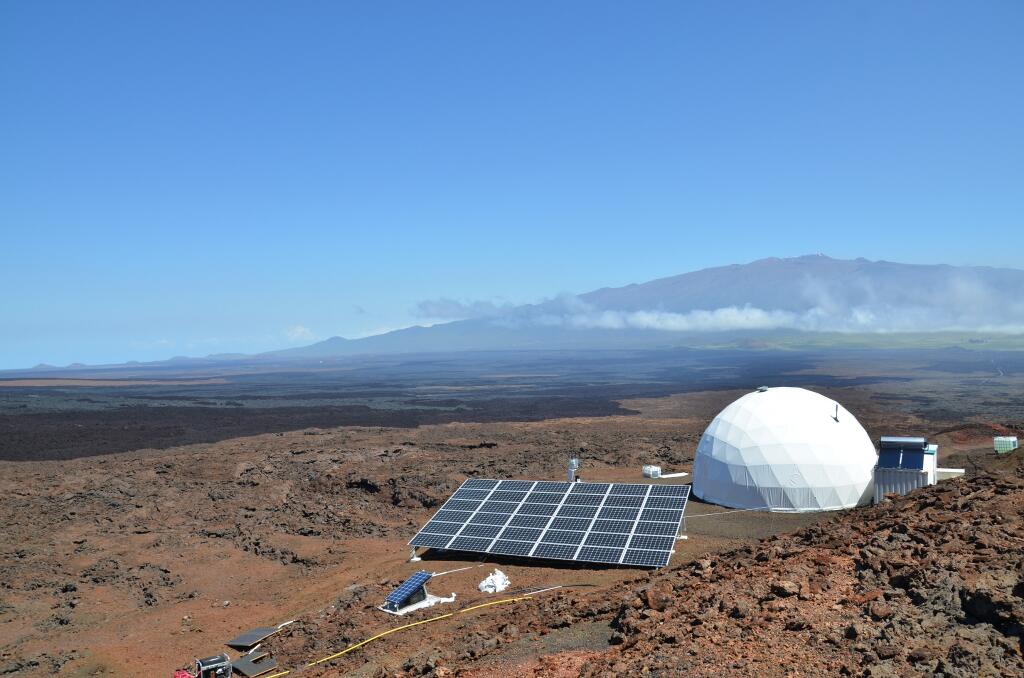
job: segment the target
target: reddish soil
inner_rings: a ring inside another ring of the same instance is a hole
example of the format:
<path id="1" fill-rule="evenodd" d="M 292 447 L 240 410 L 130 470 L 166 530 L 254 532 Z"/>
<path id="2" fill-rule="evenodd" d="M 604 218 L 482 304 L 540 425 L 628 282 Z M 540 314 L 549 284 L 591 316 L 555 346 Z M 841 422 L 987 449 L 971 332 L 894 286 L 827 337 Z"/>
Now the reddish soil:
<path id="1" fill-rule="evenodd" d="M 0 464 L 0 674 L 80 676 L 168 676 L 192 656 L 221 653 L 225 640 L 248 628 L 297 619 L 268 644 L 284 667 L 293 669 L 390 628 L 452 612 L 460 613 L 387 636 L 337 660 L 290 674 L 308 676 L 424 674 L 569 676 L 648 672 L 663 675 L 819 675 L 845 671 L 860 675 L 908 675 L 938 671 L 951 675 L 1011 675 L 1020 669 L 1024 487 L 1019 480 L 1021 453 L 999 457 L 982 447 L 983 435 L 959 444 L 947 430 L 957 422 L 929 421 L 891 411 L 860 390 L 835 392 L 875 436 L 884 421 L 888 431 L 939 435 L 943 453 L 972 461 L 972 478 L 933 488 L 883 507 L 809 516 L 745 513 L 718 515 L 722 508 L 692 501 L 687 513 L 689 541 L 680 541 L 671 565 L 659 572 L 501 559 L 482 562 L 458 553 L 408 564 L 406 541 L 465 477 L 561 478 L 566 452 L 582 451 L 585 479 L 637 481 L 642 463 L 659 463 L 668 471 L 688 471 L 697 441 L 708 420 L 737 393 L 702 393 L 622 403 L 641 415 L 532 422 L 428 425 L 410 429 L 350 427 L 272 433 L 211 443 L 76 459 Z M 471 566 L 429 582 L 433 594 L 457 593 L 457 600 L 398 619 L 375 610 L 391 587 L 419 568 L 440 572 Z M 478 593 L 475 585 L 495 566 L 509 574 L 514 590 L 497 596 Z M 468 607 L 549 586 L 564 586 L 526 600 L 460 612 Z"/>

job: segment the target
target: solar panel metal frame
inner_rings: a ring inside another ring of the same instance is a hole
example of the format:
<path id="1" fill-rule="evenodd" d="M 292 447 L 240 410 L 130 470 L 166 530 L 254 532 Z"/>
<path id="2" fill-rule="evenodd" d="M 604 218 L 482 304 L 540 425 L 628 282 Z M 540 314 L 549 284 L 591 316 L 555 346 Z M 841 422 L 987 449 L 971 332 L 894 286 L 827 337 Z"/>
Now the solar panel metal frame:
<path id="1" fill-rule="evenodd" d="M 518 556 L 660 568 L 669 562 L 685 511 L 691 486 L 629 483 L 597 483 L 476 479 L 468 479 L 409 542 L 413 546 Z M 435 530 L 451 531 L 453 524 L 460 528 L 454 534 L 439 534 Z M 474 499 L 457 499 L 456 495 Z"/>

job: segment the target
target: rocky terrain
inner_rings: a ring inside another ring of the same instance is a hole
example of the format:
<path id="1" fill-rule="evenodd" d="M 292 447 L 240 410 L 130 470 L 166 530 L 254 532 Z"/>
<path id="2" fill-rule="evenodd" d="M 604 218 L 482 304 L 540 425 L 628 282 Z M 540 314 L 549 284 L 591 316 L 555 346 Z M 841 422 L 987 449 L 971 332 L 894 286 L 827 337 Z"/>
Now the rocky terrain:
<path id="1" fill-rule="evenodd" d="M 659 463 L 668 470 L 688 470 L 703 426 L 737 391 L 704 392 L 621 403 L 637 415 L 506 423 L 454 423 L 413 428 L 349 427 L 288 431 L 187 446 L 74 459 L 0 464 L 0 675 L 166 676 L 193 656 L 221 653 L 225 640 L 251 627 L 297 620 L 267 644 L 283 666 L 302 676 L 376 675 L 563 676 L 646 673 L 657 675 L 915 675 L 1020 675 L 1024 520 L 1021 453 L 998 457 L 990 451 L 992 431 L 1020 431 L 1021 422 L 925 418 L 854 387 L 834 392 L 872 432 L 921 432 L 939 442 L 942 465 L 966 465 L 972 475 L 876 508 L 806 516 L 722 512 L 722 508 L 693 501 L 687 510 L 689 540 L 679 542 L 671 566 L 653 573 L 632 569 L 427 553 L 421 563 L 408 563 L 407 539 L 465 477 L 558 478 L 568 451 L 582 455 L 586 479 L 636 481 L 642 463 Z M 435 594 L 457 593 L 457 601 L 395 619 L 374 609 L 392 587 L 419 568 L 442 573 L 427 586 Z M 396 632 L 335 660 L 301 668 L 380 632 L 451 613 L 448 617 Z M 497 596 L 478 592 L 475 585 L 496 566 L 510 575 L 513 589 Z M 507 597 L 526 599 L 477 608 Z"/>

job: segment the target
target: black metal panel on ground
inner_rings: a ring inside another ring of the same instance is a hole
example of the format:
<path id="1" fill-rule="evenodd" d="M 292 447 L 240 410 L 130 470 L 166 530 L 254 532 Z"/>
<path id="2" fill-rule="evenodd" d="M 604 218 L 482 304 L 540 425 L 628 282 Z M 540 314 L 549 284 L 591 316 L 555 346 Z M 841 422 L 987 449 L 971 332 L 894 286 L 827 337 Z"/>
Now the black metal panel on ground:
<path id="1" fill-rule="evenodd" d="M 278 667 L 278 662 L 271 657 L 264 656 L 258 661 L 253 661 L 253 659 L 247 655 L 236 659 L 232 664 L 234 670 L 248 678 L 255 678 L 266 674 Z"/>
<path id="2" fill-rule="evenodd" d="M 276 626 L 258 627 L 244 633 L 226 643 L 228 647 L 244 651 L 249 649 L 255 646 L 267 638 L 277 633 L 280 629 Z"/>
<path id="3" fill-rule="evenodd" d="M 689 485 L 669 485 L 598 483 L 472 479 L 464 483 L 409 543 L 414 546 L 506 555 L 652 567 L 665 566 L 671 557 L 690 490 Z"/>

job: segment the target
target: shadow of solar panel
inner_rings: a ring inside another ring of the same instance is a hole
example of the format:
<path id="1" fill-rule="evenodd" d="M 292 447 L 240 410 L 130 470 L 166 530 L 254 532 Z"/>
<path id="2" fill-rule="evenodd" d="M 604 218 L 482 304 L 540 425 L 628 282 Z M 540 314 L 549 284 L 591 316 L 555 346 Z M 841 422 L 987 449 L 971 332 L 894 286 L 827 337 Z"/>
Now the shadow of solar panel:
<path id="1" fill-rule="evenodd" d="M 542 492 L 549 492 L 564 493 L 571 487 L 570 483 L 564 482 L 538 481 L 533 491 Z"/>
<path id="2" fill-rule="evenodd" d="M 443 505 L 442 509 L 453 510 L 475 511 L 480 506 L 481 502 L 477 501 L 471 501 L 454 499 L 450 499 Z"/>
<path id="3" fill-rule="evenodd" d="M 597 519 L 591 528 L 594 532 L 617 533 L 623 533 L 628 534 L 632 531 L 633 521 L 621 520 L 605 520 Z"/>
<path id="4" fill-rule="evenodd" d="M 665 509 L 676 509 L 680 510 L 684 508 L 687 500 L 680 497 L 666 497 L 648 497 L 646 503 L 645 508 Z"/>
<path id="5" fill-rule="evenodd" d="M 491 492 L 488 490 L 466 489 L 459 489 L 452 495 L 452 499 L 467 500 L 480 501 L 486 499 Z"/>
<path id="6" fill-rule="evenodd" d="M 681 520 L 683 511 L 674 510 L 651 509 L 645 509 L 641 514 L 640 519 L 646 521 L 655 521 L 674 522 L 678 524 Z"/>
<path id="7" fill-rule="evenodd" d="M 509 524 L 510 526 L 532 528 L 542 528 L 546 527 L 550 518 L 547 516 L 517 515 L 512 518 Z"/>
<path id="8" fill-rule="evenodd" d="M 613 484 L 610 494 L 615 495 L 637 495 L 641 496 L 646 495 L 650 485 L 642 484 Z"/>
<path id="9" fill-rule="evenodd" d="M 592 518 L 597 514 L 598 508 L 597 506 L 569 506 L 563 505 L 558 511 L 556 515 L 560 517 L 581 518 Z"/>
<path id="10" fill-rule="evenodd" d="M 488 500 L 493 501 L 499 501 L 519 503 L 526 497 L 527 493 L 523 492 L 503 491 L 499 490 L 492 493 Z"/>
<path id="11" fill-rule="evenodd" d="M 592 494 L 570 494 L 565 497 L 565 505 L 592 505 L 596 506 L 601 504 L 604 499 L 604 495 Z"/>
<path id="12" fill-rule="evenodd" d="M 690 485 L 653 485 L 650 494 L 652 496 L 669 496 L 688 497 L 691 487 Z"/>
<path id="13" fill-rule="evenodd" d="M 606 494 L 611 485 L 607 483 L 593 483 L 577 482 L 572 485 L 571 494 L 587 493 L 588 494 Z"/>
<path id="14" fill-rule="evenodd" d="M 534 481 L 505 480 L 500 482 L 498 489 L 502 491 L 521 491 L 525 492 L 531 490 L 534 484 Z"/>
<path id="15" fill-rule="evenodd" d="M 436 520 L 432 520 L 425 525 L 421 531 L 426 533 L 453 535 L 457 533 L 462 527 L 463 523 L 458 523 L 444 522 Z"/>
<path id="16" fill-rule="evenodd" d="M 543 529 L 508 527 L 506 527 L 499 537 L 503 540 L 510 540 L 534 542 L 540 537 Z"/>
<path id="17" fill-rule="evenodd" d="M 528 503 L 551 503 L 556 504 L 560 503 L 565 493 L 536 492 L 528 494 L 525 500 Z"/>
<path id="18" fill-rule="evenodd" d="M 477 513 L 468 521 L 472 524 L 480 524 L 503 525 L 510 519 L 510 514 L 482 513 Z"/>
<path id="19" fill-rule="evenodd" d="M 591 519 L 587 518 L 561 518 L 557 517 L 551 520 L 550 528 L 557 530 L 566 530 L 585 531 L 590 527 Z"/>
<path id="20" fill-rule="evenodd" d="M 499 481 L 488 479 L 467 479 L 461 487 L 469 489 L 491 489 L 498 485 Z"/>
<path id="21" fill-rule="evenodd" d="M 498 540 L 492 545 L 488 553 L 518 556 L 525 556 L 529 555 L 534 546 L 534 542 L 527 542 L 504 540 Z"/>
<path id="22" fill-rule="evenodd" d="M 646 534 L 666 536 L 676 536 L 678 532 L 679 527 L 678 523 L 645 521 L 638 521 L 635 532 L 639 534 Z"/>
<path id="23" fill-rule="evenodd" d="M 610 495 L 605 500 L 604 505 L 610 507 L 631 507 L 638 508 L 643 504 L 644 498 L 643 496 L 624 495 Z"/>
<path id="24" fill-rule="evenodd" d="M 502 528 L 500 525 L 473 524 L 469 524 L 459 533 L 459 537 L 469 537 L 492 538 L 496 536 Z"/>
<path id="25" fill-rule="evenodd" d="M 629 549 L 639 549 L 663 551 L 672 550 L 676 538 L 669 536 L 638 535 L 634 534 L 629 543 Z"/>
<path id="26" fill-rule="evenodd" d="M 413 546 L 427 547 L 432 548 L 444 548 L 453 537 L 449 535 L 428 534 L 420 532 L 409 543 Z"/>
<path id="27" fill-rule="evenodd" d="M 595 533 L 591 532 L 583 542 L 585 546 L 605 547 L 614 548 L 621 548 L 625 547 L 629 539 L 628 534 L 617 534 Z"/>
<path id="28" fill-rule="evenodd" d="M 623 554 L 623 549 L 619 548 L 611 548 L 591 547 L 585 546 L 581 548 L 576 560 L 591 562 L 603 563 L 618 564 Z"/>
<path id="29" fill-rule="evenodd" d="M 517 512 L 518 514 L 550 516 L 553 515 L 558 507 L 556 504 L 521 504 Z"/>
<path id="30" fill-rule="evenodd" d="M 443 509 L 434 514 L 433 520 L 437 520 L 447 522 L 466 522 L 472 515 L 472 511 L 451 511 Z"/>
<path id="31" fill-rule="evenodd" d="M 520 504 L 512 502 L 488 501 L 482 504 L 480 508 L 480 512 L 502 513 L 512 514 Z"/>
<path id="32" fill-rule="evenodd" d="M 572 560 L 578 547 L 574 545 L 557 544 L 549 543 L 539 543 L 532 553 L 532 557 Z"/>
<path id="33" fill-rule="evenodd" d="M 603 507 L 598 515 L 599 519 L 624 520 L 635 520 L 640 511 L 639 509 L 633 508 L 609 507 Z"/>
<path id="34" fill-rule="evenodd" d="M 585 533 L 577 531 L 549 530 L 542 535 L 541 542 L 548 543 L 577 544 L 582 542 Z"/>
<path id="35" fill-rule="evenodd" d="M 450 543 L 449 548 L 452 550 L 460 550 L 482 552 L 486 552 L 491 543 L 491 539 L 484 538 L 464 537 L 457 537 Z"/>
<path id="36" fill-rule="evenodd" d="M 670 551 L 651 551 L 627 549 L 621 562 L 625 564 L 635 565 L 649 567 L 663 567 L 668 563 L 671 555 Z"/>

